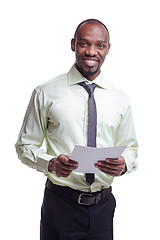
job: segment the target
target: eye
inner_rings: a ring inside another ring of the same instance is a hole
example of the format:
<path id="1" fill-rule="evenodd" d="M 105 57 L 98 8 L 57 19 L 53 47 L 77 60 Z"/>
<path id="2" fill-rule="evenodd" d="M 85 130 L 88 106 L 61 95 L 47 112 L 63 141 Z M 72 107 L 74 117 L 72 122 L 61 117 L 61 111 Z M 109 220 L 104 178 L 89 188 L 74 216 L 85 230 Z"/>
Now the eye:
<path id="1" fill-rule="evenodd" d="M 100 49 L 103 49 L 104 47 L 104 45 L 102 44 L 98 44 L 98 48 Z"/>
<path id="2" fill-rule="evenodd" d="M 80 46 L 82 47 L 86 47 L 87 45 L 87 43 L 85 42 L 80 42 Z"/>

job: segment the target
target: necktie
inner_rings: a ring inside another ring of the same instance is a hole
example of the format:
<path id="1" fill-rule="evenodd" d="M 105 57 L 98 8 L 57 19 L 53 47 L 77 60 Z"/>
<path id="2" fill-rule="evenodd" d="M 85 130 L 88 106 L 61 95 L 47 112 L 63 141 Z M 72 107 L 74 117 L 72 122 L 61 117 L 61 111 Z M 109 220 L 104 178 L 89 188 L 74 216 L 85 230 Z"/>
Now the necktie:
<path id="1" fill-rule="evenodd" d="M 92 147 L 96 147 L 96 140 L 97 122 L 97 116 L 96 105 L 94 97 L 94 91 L 97 85 L 93 83 L 93 84 L 86 85 L 85 81 L 78 84 L 85 88 L 89 95 L 88 104 L 88 137 L 87 146 Z M 94 181 L 94 174 L 90 173 L 86 173 L 85 175 L 86 177 L 86 181 L 91 185 Z"/>

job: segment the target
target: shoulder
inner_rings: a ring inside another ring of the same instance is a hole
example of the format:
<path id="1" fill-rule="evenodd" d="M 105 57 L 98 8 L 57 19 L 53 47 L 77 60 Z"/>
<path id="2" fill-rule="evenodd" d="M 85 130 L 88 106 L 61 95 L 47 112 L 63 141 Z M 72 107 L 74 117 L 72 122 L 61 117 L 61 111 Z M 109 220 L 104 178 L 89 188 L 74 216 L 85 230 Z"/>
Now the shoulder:
<path id="1" fill-rule="evenodd" d="M 45 92 L 43 93 L 47 92 L 46 93 L 51 91 L 55 91 L 55 89 L 61 87 L 65 87 L 67 84 L 67 73 L 66 73 L 64 74 L 63 74 L 51 79 L 51 80 L 45 82 L 35 88 L 35 91 L 40 92 Z"/>
<path id="2" fill-rule="evenodd" d="M 108 91 L 105 91 L 109 94 L 111 94 L 114 98 L 118 100 L 129 101 L 129 98 L 127 94 L 121 89 L 116 86 L 110 81 L 108 81 L 108 80 L 102 73 L 100 80 L 101 85 L 100 86 Z M 97 83 L 98 85 L 98 80 Z"/>
<path id="3" fill-rule="evenodd" d="M 108 92 L 107 90 L 108 94 L 110 94 L 112 99 L 115 103 L 117 105 L 120 107 L 125 108 L 123 109 L 128 109 L 129 106 L 130 108 L 130 100 L 128 94 L 124 91 L 113 84 L 112 83 L 108 83 L 109 85 Z"/>
<path id="4" fill-rule="evenodd" d="M 117 99 L 122 100 L 120 99 L 127 101 L 129 101 L 129 98 L 126 92 L 123 91 L 123 90 L 116 86 L 112 83 L 106 79 L 104 77 L 103 79 L 103 84 L 108 93 L 109 93 L 115 97 Z"/>
<path id="5" fill-rule="evenodd" d="M 121 89 L 113 85 L 112 84 L 111 92 L 112 90 L 113 94 L 117 96 L 117 98 L 122 99 L 126 101 L 129 101 L 129 98 L 127 93 Z"/>

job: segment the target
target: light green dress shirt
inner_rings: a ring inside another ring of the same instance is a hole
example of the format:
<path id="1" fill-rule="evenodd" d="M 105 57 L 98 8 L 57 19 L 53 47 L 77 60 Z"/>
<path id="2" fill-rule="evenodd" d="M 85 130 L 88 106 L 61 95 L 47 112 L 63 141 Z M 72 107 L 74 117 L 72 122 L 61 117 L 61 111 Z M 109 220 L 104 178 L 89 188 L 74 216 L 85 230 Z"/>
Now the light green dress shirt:
<path id="1" fill-rule="evenodd" d="M 57 77 L 48 82 L 41 85 L 34 90 L 29 104 L 19 136 L 16 144 L 16 148 L 19 159 L 25 164 L 32 168 L 44 173 L 53 183 L 64 186 L 68 186 L 72 188 L 87 192 L 93 191 L 98 191 L 104 188 L 108 188 L 113 181 L 113 177 L 109 175 L 102 173 L 95 174 L 95 181 L 91 186 L 87 184 L 83 173 L 72 172 L 70 176 L 66 178 L 56 176 L 55 172 L 48 172 L 48 164 L 51 159 L 61 154 L 65 154 L 70 155 L 76 143 L 77 144 L 87 146 L 88 100 L 88 94 L 85 89 L 77 83 L 84 81 L 90 82 L 73 66 L 69 72 Z M 136 169 L 137 165 L 136 159 L 137 153 L 137 142 L 134 129 L 131 110 L 129 100 L 125 93 L 114 87 L 100 74 L 94 81 L 97 85 L 94 93 L 97 109 L 97 147 L 110 147 L 114 146 L 127 145 L 127 147 L 123 154 L 126 162 L 127 172 L 131 172 Z M 41 149 L 44 139 L 46 144 L 46 150 Z"/>

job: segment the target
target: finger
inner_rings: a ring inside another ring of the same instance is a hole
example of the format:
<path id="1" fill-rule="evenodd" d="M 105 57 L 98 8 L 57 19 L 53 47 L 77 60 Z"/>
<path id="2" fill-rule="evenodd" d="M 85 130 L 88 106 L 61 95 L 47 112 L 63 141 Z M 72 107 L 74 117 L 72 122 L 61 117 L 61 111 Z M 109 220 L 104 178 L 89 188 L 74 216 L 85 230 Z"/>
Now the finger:
<path id="1" fill-rule="evenodd" d="M 69 158 L 68 165 L 75 166 L 79 167 L 78 166 L 78 162 L 70 159 Z"/>
<path id="2" fill-rule="evenodd" d="M 69 157 L 67 155 L 61 154 L 57 157 L 57 161 L 58 160 L 64 163 L 68 161 Z"/>
<path id="3" fill-rule="evenodd" d="M 56 169 L 58 169 L 62 171 L 71 171 L 75 170 L 78 166 L 79 165 L 68 165 L 68 164 L 58 160 L 58 158 L 55 165 Z"/>
<path id="4" fill-rule="evenodd" d="M 123 170 L 122 169 L 118 169 L 108 168 L 105 166 L 101 166 L 97 164 L 95 164 L 95 168 L 96 167 L 101 171 L 109 175 L 114 176 L 119 176 Z"/>
<path id="5" fill-rule="evenodd" d="M 122 163 L 117 159 L 107 159 L 103 162 L 111 163 L 109 164 L 118 165 Z"/>
<path id="6" fill-rule="evenodd" d="M 68 171 L 72 171 L 76 169 L 77 169 L 78 165 L 71 165 L 63 164 L 62 162 L 61 167 L 61 168 Z"/>
<path id="7" fill-rule="evenodd" d="M 69 159 L 67 158 L 70 156 L 66 156 L 62 154 L 60 155 L 59 155 L 55 162 L 55 169 L 57 177 L 68 177 L 74 169 L 75 170 L 78 166 L 76 162 L 76 165 L 74 162 L 74 165 L 70 165 L 66 164 L 69 162 L 70 163 Z"/>
<path id="8" fill-rule="evenodd" d="M 63 164 L 72 166 L 77 167 L 78 167 L 78 162 L 74 161 L 70 159 L 69 160 L 69 155 L 65 155 L 61 154 L 60 156 L 59 154 L 58 160 L 60 160 Z"/>
<path id="9" fill-rule="evenodd" d="M 99 161 L 97 162 L 98 166 L 102 167 L 100 166 L 105 167 L 107 167 L 105 168 L 116 170 L 124 168 L 123 167 L 123 165 L 121 164 L 114 164 L 104 161 Z"/>
<path id="10" fill-rule="evenodd" d="M 69 169 L 65 168 L 68 167 L 64 164 L 58 161 L 57 162 L 56 166 L 55 164 L 56 173 L 57 177 L 68 177 L 70 175 L 73 170 L 74 169 Z"/>
<path id="11" fill-rule="evenodd" d="M 56 173 L 57 177 L 64 177 L 64 178 L 68 177 L 71 173 L 70 171 L 69 173 L 63 172 L 58 172 Z"/>
<path id="12" fill-rule="evenodd" d="M 114 158 L 116 159 L 111 158 L 107 158 L 105 161 L 113 164 L 118 165 L 125 163 L 125 161 L 123 157 L 121 156 L 118 158 Z"/>
<path id="13" fill-rule="evenodd" d="M 73 163 L 69 162 L 64 162 L 66 163 L 61 163 L 63 164 L 63 168 L 69 170 L 74 170 L 78 168 L 78 163 L 77 162 Z"/>
<path id="14" fill-rule="evenodd" d="M 108 171 L 112 171 L 110 172 L 116 171 L 120 172 L 123 171 L 124 167 L 125 169 L 125 165 L 123 164 L 119 165 L 115 165 L 110 163 L 108 163 L 104 161 L 99 161 L 96 163 L 96 167 L 97 167 L 102 170 L 105 171 L 105 170 Z"/>

